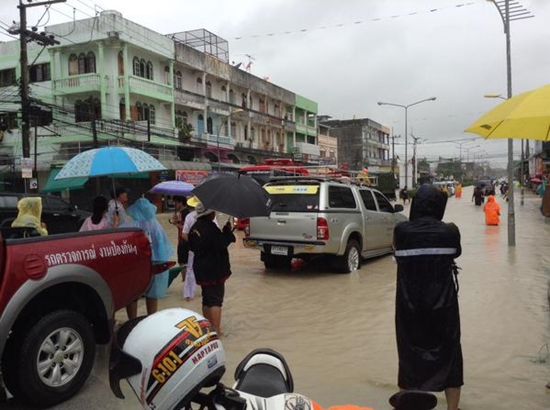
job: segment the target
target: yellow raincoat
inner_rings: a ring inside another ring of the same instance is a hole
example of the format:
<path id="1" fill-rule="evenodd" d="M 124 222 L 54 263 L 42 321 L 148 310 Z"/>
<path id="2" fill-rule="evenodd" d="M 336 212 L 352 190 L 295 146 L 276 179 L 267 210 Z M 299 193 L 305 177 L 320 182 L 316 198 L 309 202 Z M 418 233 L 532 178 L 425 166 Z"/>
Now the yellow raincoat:
<path id="1" fill-rule="evenodd" d="M 48 235 L 47 230 L 43 227 L 41 222 L 42 200 L 40 197 L 28 197 L 20 199 L 17 206 L 19 211 L 17 218 L 12 223 L 11 227 L 26 227 L 35 228 L 39 233 L 42 236 Z"/>

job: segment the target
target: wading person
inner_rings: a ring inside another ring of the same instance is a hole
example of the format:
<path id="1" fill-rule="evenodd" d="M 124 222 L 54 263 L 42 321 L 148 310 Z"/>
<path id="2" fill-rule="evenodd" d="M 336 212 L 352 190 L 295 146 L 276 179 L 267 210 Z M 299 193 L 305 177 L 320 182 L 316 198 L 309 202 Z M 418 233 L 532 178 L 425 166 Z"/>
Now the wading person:
<path id="1" fill-rule="evenodd" d="M 205 208 L 200 202 L 195 209 L 197 213 L 197 220 L 189 234 L 189 249 L 194 252 L 194 271 L 197 282 L 202 287 L 202 306 L 203 314 L 210 322 L 219 335 L 223 334 L 221 326 L 222 308 L 225 290 L 225 282 L 231 274 L 228 247 L 235 239 L 229 221 L 221 231 L 215 223 L 215 211 Z"/>
<path id="2" fill-rule="evenodd" d="M 501 211 L 500 206 L 496 200 L 495 196 L 491 195 L 488 198 L 487 203 L 484 207 L 486 225 L 492 226 L 498 226 L 500 222 L 500 217 Z"/>
<path id="3" fill-rule="evenodd" d="M 457 269 L 453 259 L 461 255 L 460 234 L 456 225 L 442 222 L 448 196 L 432 185 L 422 185 L 411 202 L 410 221 L 399 223 L 394 229 L 394 241 L 395 255 L 398 265 L 396 295 L 396 309 L 395 320 L 399 363 L 398 386 L 404 390 L 445 391 L 448 410 L 457 410 L 460 397 L 460 389 L 463 384 L 463 365 L 460 338 L 459 308 L 457 295 L 458 285 L 456 278 Z"/>
<path id="4" fill-rule="evenodd" d="M 189 238 L 188 236 L 197 219 L 197 214 L 195 207 L 200 203 L 196 197 L 190 197 L 186 203 L 190 211 L 185 217 L 181 232 L 182 239 L 186 244 L 188 252 L 187 263 L 185 269 L 185 281 L 182 290 L 182 298 L 187 301 L 189 301 L 193 299 L 195 295 L 197 286 L 195 275 L 193 267 L 194 257 L 193 251 L 189 249 Z"/>
<path id="5" fill-rule="evenodd" d="M 175 212 L 173 218 L 169 221 L 176 226 L 178 234 L 178 240 L 177 251 L 178 263 L 182 269 L 181 272 L 182 281 L 185 281 L 186 266 L 188 262 L 189 251 L 187 242 L 183 236 L 183 227 L 186 216 L 191 212 L 191 208 L 187 206 L 185 197 L 181 196 L 174 196 Z"/>
<path id="6" fill-rule="evenodd" d="M 139 198 L 133 205 L 128 208 L 128 213 L 133 220 L 121 227 L 136 227 L 142 229 L 148 237 L 151 245 L 152 255 L 152 261 L 165 262 L 170 261 L 174 252 L 173 246 L 164 229 L 156 217 L 157 207 L 148 200 L 144 198 Z M 169 276 L 168 270 L 155 275 L 148 290 L 145 295 L 146 299 L 146 307 L 148 316 L 158 311 L 158 299 L 165 297 L 168 286 Z M 137 316 L 137 300 L 127 306 L 127 312 L 129 319 L 135 319 Z"/>
<path id="7" fill-rule="evenodd" d="M 98 196 L 94 198 L 93 203 L 92 215 L 86 218 L 80 229 L 81 232 L 86 231 L 102 230 L 103 229 L 115 228 L 118 226 L 112 226 L 107 216 L 108 207 L 108 203 L 107 199 L 103 196 Z"/>
<path id="8" fill-rule="evenodd" d="M 482 187 L 476 186 L 474 189 L 472 197 L 472 201 L 474 201 L 476 206 L 480 206 L 482 205 L 484 201 L 483 192 L 481 188 Z"/>

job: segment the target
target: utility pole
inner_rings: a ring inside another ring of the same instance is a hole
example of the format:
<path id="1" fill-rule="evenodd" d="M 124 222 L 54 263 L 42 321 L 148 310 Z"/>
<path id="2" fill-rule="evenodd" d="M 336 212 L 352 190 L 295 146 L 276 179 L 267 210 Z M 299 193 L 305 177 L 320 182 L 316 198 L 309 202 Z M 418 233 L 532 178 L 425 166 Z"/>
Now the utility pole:
<path id="1" fill-rule="evenodd" d="M 31 4 L 29 0 L 27 4 L 23 3 L 23 0 L 19 0 L 20 23 L 18 29 L 8 31 L 11 35 L 19 34 L 20 46 L 20 64 L 21 76 L 20 81 L 21 113 L 21 120 L 22 152 L 23 158 L 30 158 L 30 132 L 29 113 L 30 109 L 29 88 L 29 74 L 28 65 L 27 42 L 34 41 L 45 47 L 49 45 L 60 44 L 55 40 L 53 35 L 48 36 L 45 32 L 37 33 L 34 26 L 30 32 L 27 28 L 26 8 L 45 5 L 47 6 L 56 3 L 64 2 L 67 0 L 51 0 Z M 25 190 L 27 184 L 25 182 Z"/>
<path id="2" fill-rule="evenodd" d="M 417 182 L 417 161 L 416 148 L 418 143 L 419 137 L 415 137 L 411 132 L 411 136 L 414 140 L 413 145 L 413 177 L 412 179 L 413 187 L 415 187 Z"/>
<path id="3" fill-rule="evenodd" d="M 392 133 L 392 164 L 391 166 L 392 172 L 395 176 L 396 157 L 395 154 L 395 138 L 400 138 L 400 136 L 393 135 L 393 131 Z"/>

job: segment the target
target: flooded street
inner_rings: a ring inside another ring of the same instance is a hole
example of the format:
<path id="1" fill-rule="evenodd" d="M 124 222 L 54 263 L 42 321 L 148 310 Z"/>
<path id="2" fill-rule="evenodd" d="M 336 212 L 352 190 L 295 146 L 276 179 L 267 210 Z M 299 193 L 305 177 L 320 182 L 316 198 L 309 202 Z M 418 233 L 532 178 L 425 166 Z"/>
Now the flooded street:
<path id="1" fill-rule="evenodd" d="M 322 267 L 306 267 L 298 271 L 266 273 L 256 251 L 245 249 L 238 242 L 231 250 L 233 274 L 227 285 L 223 322 L 227 335 L 222 339 L 228 360 L 224 382 L 231 385 L 236 364 L 253 348 L 270 347 L 284 354 L 293 373 L 296 391 L 315 399 L 323 406 L 351 403 L 388 410 L 387 398 L 396 391 L 397 358 L 394 324 L 394 301 L 396 266 L 390 255 L 364 263 L 360 271 L 348 275 L 336 274 Z M 544 220 L 539 211 L 540 199 L 526 192 L 525 205 L 521 207 L 518 192 L 516 212 L 518 246 L 512 250 L 507 245 L 506 215 L 500 227 L 485 227 L 483 211 L 472 204 L 470 187 L 461 199 L 450 198 L 444 220 L 458 224 L 462 235 L 462 255 L 457 261 L 462 270 L 459 276 L 462 331 L 465 377 L 461 406 L 462 410 L 487 409 L 550 409 L 550 390 L 544 386 L 550 381 L 548 345 L 550 338 L 548 299 L 548 283 L 550 279 L 550 222 Z M 139 405 L 128 387 L 124 385 L 127 401 L 116 400 L 109 391 L 104 354 L 98 357 L 98 364 L 91 379 L 77 397 L 56 408 L 63 409 L 136 409 Z M 181 282 L 178 278 L 171 287 L 169 297 L 161 301 L 161 308 L 181 306 L 200 311 L 200 295 L 190 302 L 181 301 Z M 440 410 L 446 408 L 443 394 L 438 394 Z M 171 234 L 175 237 L 175 228 L 168 226 Z M 123 321 L 126 315 L 119 312 L 118 318 Z M 499 197 L 504 213 L 507 207 Z M 13 403 L 9 408 L 22 408 Z"/>

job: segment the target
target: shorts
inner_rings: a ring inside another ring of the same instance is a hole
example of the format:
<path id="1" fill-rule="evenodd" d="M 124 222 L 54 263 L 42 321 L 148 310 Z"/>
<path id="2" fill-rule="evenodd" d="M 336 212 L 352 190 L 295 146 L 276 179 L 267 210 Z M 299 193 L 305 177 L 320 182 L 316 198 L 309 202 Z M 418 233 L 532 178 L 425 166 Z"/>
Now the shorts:
<path id="1" fill-rule="evenodd" d="M 222 307 L 223 303 L 224 296 L 225 290 L 225 284 L 220 284 L 208 286 L 201 286 L 202 290 L 202 305 L 208 307 Z"/>
<path id="2" fill-rule="evenodd" d="M 187 263 L 188 261 L 189 250 L 188 243 L 184 241 L 183 241 L 179 243 L 178 242 L 177 252 L 178 260 L 178 264 L 182 265 Z"/>

